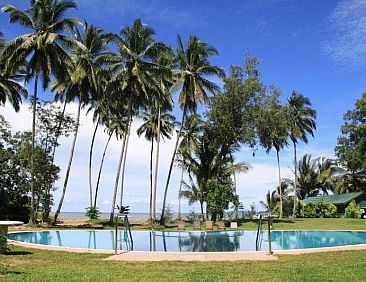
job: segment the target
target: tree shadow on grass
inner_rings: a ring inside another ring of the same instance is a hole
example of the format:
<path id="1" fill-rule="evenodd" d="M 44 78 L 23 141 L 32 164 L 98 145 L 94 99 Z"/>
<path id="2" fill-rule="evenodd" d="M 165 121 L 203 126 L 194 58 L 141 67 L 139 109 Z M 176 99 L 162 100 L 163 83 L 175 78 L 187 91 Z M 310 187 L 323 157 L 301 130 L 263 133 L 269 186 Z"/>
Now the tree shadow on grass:
<path id="1" fill-rule="evenodd" d="M 7 256 L 23 256 L 30 255 L 34 254 L 32 252 L 24 251 L 8 251 L 4 254 Z"/>

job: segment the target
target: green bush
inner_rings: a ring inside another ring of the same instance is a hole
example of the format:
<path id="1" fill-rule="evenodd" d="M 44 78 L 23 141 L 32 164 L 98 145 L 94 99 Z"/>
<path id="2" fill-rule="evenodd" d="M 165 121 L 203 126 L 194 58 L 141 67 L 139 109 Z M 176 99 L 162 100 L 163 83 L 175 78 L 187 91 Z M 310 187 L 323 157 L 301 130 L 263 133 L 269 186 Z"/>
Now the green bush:
<path id="1" fill-rule="evenodd" d="M 360 206 L 357 204 L 356 203 L 354 199 L 353 202 L 352 200 L 346 209 L 345 208 L 346 217 L 351 218 L 360 218 L 362 214 L 361 209 L 360 211 Z"/>
<path id="2" fill-rule="evenodd" d="M 99 219 L 99 215 L 100 213 L 97 207 L 90 207 L 86 208 L 87 212 L 86 210 L 86 216 L 89 217 L 90 220 L 97 220 Z"/>
<path id="3" fill-rule="evenodd" d="M 0 228 L 0 253 L 6 253 L 4 252 L 8 249 L 6 247 L 7 239 L 5 235 L 4 229 L 2 228 Z"/>
<path id="4" fill-rule="evenodd" d="M 306 218 L 313 218 L 318 217 L 318 215 L 316 211 L 315 205 L 311 204 L 307 204 L 309 205 L 305 205 L 304 208 L 303 216 Z"/>
<path id="5" fill-rule="evenodd" d="M 332 217 L 336 215 L 337 209 L 335 205 L 324 201 L 320 201 L 314 205 L 312 204 L 305 205 L 303 208 L 303 217 L 307 218 L 326 217 Z"/>
<path id="6" fill-rule="evenodd" d="M 315 206 L 315 207 L 318 217 L 332 217 L 336 214 L 337 210 L 336 206 L 334 204 L 328 203 L 324 201 L 319 201 Z"/>
<path id="7" fill-rule="evenodd" d="M 298 202 L 297 200 L 296 207 L 296 216 L 302 218 L 304 217 L 305 207 L 305 203 L 304 205 L 303 201 L 299 200 Z"/>

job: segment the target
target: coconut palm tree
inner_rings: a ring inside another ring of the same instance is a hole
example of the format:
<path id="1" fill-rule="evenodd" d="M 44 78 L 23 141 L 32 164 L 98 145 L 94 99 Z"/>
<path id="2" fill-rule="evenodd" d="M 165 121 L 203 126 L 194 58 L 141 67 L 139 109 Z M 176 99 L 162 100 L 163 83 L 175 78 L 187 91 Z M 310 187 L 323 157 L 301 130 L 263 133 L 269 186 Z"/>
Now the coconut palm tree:
<path id="1" fill-rule="evenodd" d="M 155 103 L 156 106 L 152 106 L 148 111 L 144 111 L 142 115 L 143 123 L 137 130 L 138 137 L 145 133 L 145 138 L 151 143 L 150 160 L 150 205 L 149 220 L 156 220 L 156 200 L 157 183 L 156 181 L 157 177 L 157 173 L 158 163 L 155 164 L 155 185 L 153 185 L 153 163 L 154 141 L 158 144 L 156 155 L 158 160 L 158 149 L 160 140 L 159 135 L 164 139 L 165 138 L 170 139 L 173 132 L 174 127 L 175 117 L 169 113 L 161 111 L 161 106 Z"/>
<path id="2" fill-rule="evenodd" d="M 68 58 L 66 51 L 60 46 L 69 39 L 63 34 L 66 28 L 72 27 L 80 23 L 78 19 L 74 18 L 65 18 L 65 15 L 69 10 L 78 8 L 76 4 L 73 0 L 30 0 L 30 6 L 24 12 L 9 4 L 2 6 L 1 11 L 9 14 L 9 18 L 11 23 L 17 22 L 24 27 L 31 30 L 31 32 L 17 37 L 9 42 L 4 49 L 3 52 L 5 67 L 8 73 L 14 73 L 16 69 L 28 59 L 28 65 L 30 77 L 34 77 L 33 109 L 32 130 L 31 165 L 31 202 L 30 221 L 34 222 L 35 218 L 34 211 L 35 207 L 34 198 L 34 162 L 36 105 L 39 79 L 41 78 L 43 89 L 47 88 L 53 74 L 56 78 L 61 78 L 66 72 L 66 62 Z"/>
<path id="3" fill-rule="evenodd" d="M 182 117 L 180 130 L 177 134 L 177 138 L 172 157 L 165 187 L 161 220 L 160 224 L 164 224 L 164 217 L 167 194 L 171 176 L 172 170 L 174 164 L 182 130 L 186 119 L 187 113 L 191 112 L 195 113 L 197 108 L 198 104 L 207 102 L 209 93 L 215 94 L 219 90 L 218 86 L 207 78 L 209 76 L 224 77 L 224 71 L 219 67 L 211 65 L 209 60 L 211 56 L 218 55 L 218 51 L 214 48 L 201 41 L 198 37 L 192 35 L 189 39 L 186 48 L 183 44 L 181 37 L 178 35 L 178 47 L 176 53 L 176 58 L 178 66 L 175 72 L 176 80 L 172 88 L 173 91 L 179 91 L 179 103 L 182 110 Z"/>
<path id="4" fill-rule="evenodd" d="M 297 165 L 298 164 L 297 157 L 297 143 L 299 140 L 307 144 L 308 142 L 307 133 L 314 137 L 314 131 L 316 128 L 316 111 L 311 108 L 311 103 L 309 98 L 303 96 L 303 95 L 293 91 L 292 94 L 288 100 L 288 104 L 289 136 L 293 144 L 294 154 L 294 176 L 295 174 L 294 183 L 294 196 L 293 217 L 297 216 L 296 215 L 297 189 L 297 174 L 298 170 Z"/>
<path id="5" fill-rule="evenodd" d="M 192 150 L 197 149 L 199 137 L 202 131 L 203 127 L 203 122 L 198 114 L 192 114 L 186 118 L 185 124 L 182 130 L 182 139 L 180 143 L 178 151 L 178 155 L 182 158 L 184 154 L 191 154 Z M 184 182 L 183 178 L 184 174 L 184 168 L 182 168 L 181 176 L 178 194 L 178 218 L 181 219 L 181 198 L 183 185 L 186 187 L 188 187 Z M 184 196 L 186 199 L 190 197 Z"/>
<path id="6" fill-rule="evenodd" d="M 73 43 L 70 55 L 71 59 L 68 65 L 68 77 L 64 80 L 58 80 L 54 89 L 58 94 L 57 99 L 66 99 L 67 103 L 77 99 L 78 101 L 77 124 L 75 128 L 74 136 L 63 186 L 63 188 L 59 204 L 55 214 L 54 223 L 56 223 L 59 214 L 61 210 L 68 183 L 79 127 L 79 125 L 81 108 L 87 105 L 92 101 L 100 99 L 101 92 L 99 93 L 100 87 L 98 87 L 98 75 L 103 72 L 99 61 L 100 57 L 108 49 L 106 48 L 107 40 L 104 36 L 103 31 L 98 28 L 89 25 L 85 22 L 84 27 L 84 31 L 81 35 L 77 29 L 74 29 L 74 35 L 76 39 Z M 92 191 L 90 191 L 90 199 L 89 208 L 93 208 Z"/>
<path id="7" fill-rule="evenodd" d="M 266 108 L 261 111 L 261 121 L 259 127 L 259 137 L 261 145 L 265 148 L 268 154 L 273 147 L 275 149 L 276 153 L 278 172 L 278 187 L 281 187 L 281 175 L 280 156 L 279 152 L 283 147 L 287 146 L 288 133 L 287 108 L 281 105 L 278 100 L 280 93 L 277 89 L 272 89 L 273 95 L 268 99 L 270 100 Z M 280 219 L 283 216 L 282 189 L 279 190 L 280 196 Z"/>
<path id="8" fill-rule="evenodd" d="M 154 99 L 160 99 L 161 90 L 160 83 L 156 78 L 161 72 L 165 72 L 167 69 L 157 63 L 157 59 L 160 54 L 170 50 L 166 46 L 159 42 L 154 37 L 155 33 L 153 29 L 142 23 L 141 19 L 136 19 L 133 23 L 131 27 L 127 26 L 121 30 L 120 35 L 115 38 L 119 54 L 109 55 L 107 59 L 112 63 L 110 69 L 114 74 L 108 88 L 116 97 L 120 97 L 127 100 L 129 117 L 127 132 L 125 143 L 124 162 L 122 174 L 121 195 L 121 199 L 123 194 L 123 190 L 125 167 L 130 130 L 134 114 L 138 114 L 139 110 L 147 105 Z"/>

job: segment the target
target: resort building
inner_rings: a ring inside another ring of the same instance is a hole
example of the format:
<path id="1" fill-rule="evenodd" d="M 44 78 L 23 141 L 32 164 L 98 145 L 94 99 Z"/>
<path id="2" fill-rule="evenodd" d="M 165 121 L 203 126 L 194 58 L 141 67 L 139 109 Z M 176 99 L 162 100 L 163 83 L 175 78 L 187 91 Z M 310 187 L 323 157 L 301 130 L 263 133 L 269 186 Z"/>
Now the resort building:
<path id="1" fill-rule="evenodd" d="M 363 192 L 351 192 L 353 193 L 348 193 L 336 195 L 327 195 L 312 197 L 308 197 L 302 201 L 306 204 L 314 204 L 314 205 L 321 201 L 334 204 L 337 208 L 337 212 L 340 214 L 344 214 L 345 212 L 345 208 L 348 206 L 351 201 L 355 200 L 358 205 L 359 205 L 361 210 L 363 211 L 363 215 L 365 215 L 366 213 L 366 194 Z"/>

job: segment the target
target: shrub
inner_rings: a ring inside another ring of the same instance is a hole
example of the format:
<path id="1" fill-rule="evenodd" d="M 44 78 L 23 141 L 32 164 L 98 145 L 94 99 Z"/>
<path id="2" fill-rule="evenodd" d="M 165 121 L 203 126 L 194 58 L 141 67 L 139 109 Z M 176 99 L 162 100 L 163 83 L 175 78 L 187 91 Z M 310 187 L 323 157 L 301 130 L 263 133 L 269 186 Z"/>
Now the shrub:
<path id="1" fill-rule="evenodd" d="M 337 211 L 337 209 L 335 205 L 324 201 L 319 201 L 315 206 L 316 212 L 319 218 L 320 217 L 331 217 L 335 215 Z"/>
<path id="2" fill-rule="evenodd" d="M 90 207 L 86 208 L 87 212 L 86 210 L 86 216 L 89 217 L 90 220 L 97 220 L 99 219 L 99 215 L 100 213 L 97 207 Z"/>
<path id="3" fill-rule="evenodd" d="M 6 253 L 4 252 L 8 249 L 6 247 L 7 239 L 5 235 L 4 229 L 0 227 L 0 253 Z"/>
<path id="4" fill-rule="evenodd" d="M 307 204 L 309 205 L 305 205 L 304 208 L 303 216 L 306 218 L 314 218 L 318 216 L 316 210 L 315 205 L 311 204 Z"/>
<path id="5" fill-rule="evenodd" d="M 362 213 L 358 204 L 356 204 L 355 200 L 354 200 L 350 202 L 350 203 L 345 210 L 346 216 L 346 217 L 351 218 L 360 218 L 362 214 Z"/>

